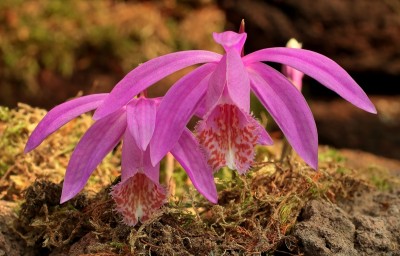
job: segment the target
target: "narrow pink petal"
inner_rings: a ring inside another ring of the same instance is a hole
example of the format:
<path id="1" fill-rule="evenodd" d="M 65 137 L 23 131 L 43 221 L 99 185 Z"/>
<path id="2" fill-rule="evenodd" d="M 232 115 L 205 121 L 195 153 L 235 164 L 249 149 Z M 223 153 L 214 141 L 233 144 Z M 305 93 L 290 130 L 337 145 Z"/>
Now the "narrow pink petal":
<path id="1" fill-rule="evenodd" d="M 95 94 L 91 95 L 85 96 L 68 101 L 57 106 L 50 110 L 37 126 L 29 138 L 24 151 L 26 153 L 32 150 L 41 144 L 45 138 L 71 120 L 80 115 L 84 113 L 92 110 L 99 106 L 108 94 Z"/>
<path id="2" fill-rule="evenodd" d="M 80 192 L 85 185 L 91 174 L 106 155 L 116 146 L 123 134 L 126 128 L 126 114 L 124 109 L 122 109 L 117 112 L 105 118 L 101 119 L 94 123 L 88 131 L 84 135 L 73 152 L 66 171 L 61 198 L 61 203 L 66 202 Z"/>
<path id="3" fill-rule="evenodd" d="M 198 139 L 203 149 L 206 153 L 209 165 L 216 171 L 222 167 L 227 166 L 232 169 L 236 169 L 241 174 L 245 173 L 250 167 L 254 159 L 254 149 L 258 141 L 265 143 L 272 143 L 271 137 L 266 137 L 265 129 L 251 116 L 234 105 L 222 104 L 217 106 L 197 125 L 196 130 L 198 135 Z"/>
<path id="4" fill-rule="evenodd" d="M 206 100 L 204 96 L 199 102 L 194 114 L 197 117 L 202 118 L 206 115 L 207 111 L 206 106 L 206 102 L 205 104 Z"/>
<path id="5" fill-rule="evenodd" d="M 251 111 L 250 110 L 250 83 L 247 72 L 242 61 L 242 59 L 239 52 L 233 51 L 227 51 L 227 72 L 226 76 L 227 82 L 227 90 L 230 97 L 235 104 L 241 109 L 247 112 Z"/>
<path id="6" fill-rule="evenodd" d="M 297 153 L 313 168 L 317 170 L 318 160 L 318 140 L 317 131 L 314 119 L 310 109 L 307 103 L 301 93 L 280 73 L 274 69 L 262 63 L 253 63 L 248 66 L 251 81 L 252 89 L 255 94 L 274 119 L 285 135 L 287 139 Z"/>
<path id="7" fill-rule="evenodd" d="M 121 177 L 121 181 L 123 182 L 138 173 L 142 173 L 144 174 L 155 183 L 159 183 L 159 164 L 152 166 L 150 158 L 150 151 L 148 147 L 146 151 L 143 151 L 138 147 L 136 142 L 130 131 L 126 128 L 123 139 L 121 168 L 122 172 Z"/>
<path id="8" fill-rule="evenodd" d="M 227 57 L 228 56 L 224 55 L 219 62 L 216 67 L 209 80 L 208 89 L 207 87 L 206 96 L 206 110 L 209 110 L 214 108 L 219 102 L 224 93 L 227 81 L 227 74 L 226 76 L 227 70 L 227 66 L 226 61 Z"/>
<path id="9" fill-rule="evenodd" d="M 162 100 L 158 109 L 157 116 L 156 126 L 153 137 L 151 141 L 151 157 L 154 164 L 159 162 L 170 150 L 176 143 L 179 139 L 184 129 L 196 110 L 200 100 L 204 97 L 210 75 L 216 65 L 211 63 L 202 66 L 180 79 L 167 93 Z"/>
<path id="10" fill-rule="evenodd" d="M 259 131 L 259 135 L 258 139 L 257 144 L 264 145 L 271 145 L 273 144 L 273 140 L 272 139 L 268 133 L 262 125 L 257 122 L 256 123 L 258 127 L 257 130 Z"/>
<path id="11" fill-rule="evenodd" d="M 128 103 L 132 98 L 156 82 L 169 75 L 179 70 L 189 66 L 201 63 L 216 62 L 221 59 L 221 55 L 219 54 L 207 51 L 185 51 L 168 54 L 148 61 L 140 65 L 125 76 L 114 88 L 101 106 L 96 111 L 94 115 L 94 119 L 99 119 L 117 110 Z"/>
<path id="12" fill-rule="evenodd" d="M 157 163 L 157 164 L 153 166 L 151 162 L 150 153 L 149 147 L 144 154 L 144 169 L 143 173 L 150 179 L 155 183 L 159 183 L 160 165 L 160 163 Z"/>
<path id="13" fill-rule="evenodd" d="M 142 151 L 145 151 L 151 140 L 155 127 L 156 118 L 157 106 L 156 102 L 151 99 L 143 98 L 132 100 L 132 102 L 127 105 L 127 122 L 129 130 L 134 138 L 137 144 Z"/>
<path id="14" fill-rule="evenodd" d="M 213 109 L 216 104 L 233 104 L 237 106 L 241 109 L 248 112 L 250 109 L 250 84 L 247 72 L 240 57 L 240 53 L 234 50 L 228 50 L 219 63 L 210 79 L 209 86 L 207 92 L 206 109 Z"/>
<path id="15" fill-rule="evenodd" d="M 189 130 L 185 129 L 181 137 L 178 142 L 175 146 L 171 151 L 173 155 L 182 166 L 185 170 L 192 182 L 195 188 L 206 198 L 213 203 L 217 203 L 218 197 L 216 187 L 214 182 L 213 173 L 211 167 L 207 163 L 204 155 L 200 149 L 200 146 L 195 138 Z"/>
<path id="16" fill-rule="evenodd" d="M 320 54 L 308 50 L 280 47 L 276 48 L 269 48 L 257 51 L 248 55 L 243 58 L 245 65 L 256 62 L 263 61 L 268 61 L 281 63 L 292 67 L 306 74 L 315 79 L 323 85 L 332 90 L 351 103 L 364 110 L 371 113 L 376 113 L 376 109 L 365 93 L 343 68 L 342 68 L 334 61 Z"/>
<path id="17" fill-rule="evenodd" d="M 144 153 L 138 146 L 136 142 L 128 128 L 124 133 L 122 145 L 121 168 L 121 181 L 123 182 L 136 174 L 144 165 L 143 161 L 143 157 Z"/>
<path id="18" fill-rule="evenodd" d="M 144 222 L 153 216 L 161 207 L 166 201 L 166 190 L 157 183 L 154 182 L 143 174 L 137 172 L 137 174 L 122 182 L 121 182 L 112 188 L 111 194 L 116 204 L 116 210 L 123 216 L 123 220 L 126 225 L 135 226 L 138 221 Z"/>

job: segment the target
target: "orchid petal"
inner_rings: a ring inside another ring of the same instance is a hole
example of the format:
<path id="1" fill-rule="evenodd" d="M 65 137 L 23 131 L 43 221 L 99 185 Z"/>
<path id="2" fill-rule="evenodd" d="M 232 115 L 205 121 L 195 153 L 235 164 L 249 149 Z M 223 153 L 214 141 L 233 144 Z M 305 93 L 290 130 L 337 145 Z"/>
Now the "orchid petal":
<path id="1" fill-rule="evenodd" d="M 172 87 L 170 89 L 164 97 L 158 110 L 156 128 L 150 146 L 152 162 L 157 163 L 166 155 L 179 139 L 183 131 L 193 114 L 199 104 L 200 99 L 204 97 L 210 75 L 216 65 L 210 63 L 202 66 L 182 78 Z"/>
<path id="2" fill-rule="evenodd" d="M 159 184 L 159 164 L 152 166 L 150 159 L 150 154 L 149 147 L 146 151 L 142 151 L 138 146 L 136 142 L 129 129 L 126 129 L 123 140 L 122 151 L 121 169 L 122 171 L 121 178 L 121 182 L 125 181 L 138 173 L 142 173 L 144 174 L 155 183 Z"/>
<path id="3" fill-rule="evenodd" d="M 196 50 L 198 51 L 187 51 L 172 53 L 150 60 L 140 65 L 127 74 L 114 88 L 101 106 L 96 111 L 94 115 L 95 120 L 99 119 L 117 110 L 128 103 L 133 97 L 151 85 L 165 77 L 179 70 L 189 66 L 201 63 L 216 62 L 220 60 L 221 55 L 213 52 Z"/>
<path id="4" fill-rule="evenodd" d="M 122 183 L 139 172 L 143 173 L 150 179 L 155 183 L 159 184 L 159 164 L 154 166 L 151 164 L 150 157 L 149 149 L 146 151 L 142 151 L 137 145 L 135 140 L 130 132 L 126 129 L 123 140 L 122 153 L 121 169 L 122 169 L 121 179 Z"/>
<path id="5" fill-rule="evenodd" d="M 160 163 L 157 163 L 157 164 L 153 166 L 151 162 L 150 153 L 149 147 L 144 154 L 144 174 L 155 183 L 158 184 L 159 184 L 160 165 Z"/>
<path id="6" fill-rule="evenodd" d="M 233 51 L 227 51 L 227 72 L 226 76 L 227 82 L 227 90 L 232 101 L 241 109 L 248 112 L 250 111 L 250 83 L 247 71 L 246 71 L 239 52 Z"/>
<path id="7" fill-rule="evenodd" d="M 203 97 L 198 104 L 197 109 L 196 107 L 194 115 L 197 117 L 202 118 L 207 114 L 206 103 L 205 103 L 206 101 L 204 97 Z"/>
<path id="8" fill-rule="evenodd" d="M 351 103 L 364 110 L 371 113 L 376 113 L 376 109 L 365 93 L 343 68 L 342 68 L 334 61 L 318 53 L 307 50 L 281 47 L 260 50 L 243 57 L 243 61 L 246 66 L 251 63 L 262 61 L 268 61 L 281 63 L 292 67 L 302 72 L 315 79 L 323 85 L 332 90 Z"/>
<path id="9" fill-rule="evenodd" d="M 121 167 L 121 181 L 123 182 L 136 174 L 143 165 L 143 157 L 144 153 L 138 146 L 129 129 L 126 129 L 124 134 L 122 146 Z"/>
<path id="10" fill-rule="evenodd" d="M 206 109 L 210 110 L 214 108 L 215 106 L 220 100 L 222 96 L 226 86 L 226 78 L 227 68 L 226 61 L 227 57 L 225 54 L 221 59 L 220 61 L 215 68 L 215 69 L 210 78 L 209 81 L 208 87 L 206 93 Z"/>
<path id="11" fill-rule="evenodd" d="M 99 120 L 93 124 L 85 134 L 77 145 L 72 155 L 67 168 L 64 181 L 61 198 L 61 203 L 66 202 L 82 190 L 91 174 L 102 160 L 118 143 L 126 128 L 126 117 L 125 110 L 122 109 L 113 115 L 107 117 Z"/>
<path id="12" fill-rule="evenodd" d="M 264 127 L 258 123 L 257 123 L 259 127 L 257 130 L 258 130 L 258 133 L 259 137 L 257 143 L 261 145 L 271 145 L 273 144 L 273 140 L 272 139 Z"/>
<path id="13" fill-rule="evenodd" d="M 252 89 L 255 94 L 274 119 L 285 135 L 287 139 L 297 153 L 313 168 L 317 170 L 318 160 L 318 142 L 317 131 L 314 119 L 310 109 L 307 103 L 301 93 L 280 73 L 274 69 L 262 63 L 253 63 L 248 66 L 251 81 Z"/>
<path id="14" fill-rule="evenodd" d="M 233 50 L 229 50 L 219 63 L 210 79 L 209 86 L 207 93 L 207 108 L 212 109 L 217 104 L 233 104 L 237 106 L 241 109 L 248 112 L 250 108 L 250 84 L 248 76 L 239 53 Z M 220 98 L 224 93 L 228 93 L 227 97 Z"/>
<path id="15" fill-rule="evenodd" d="M 127 120 L 128 128 L 137 144 L 142 151 L 145 151 L 152 137 L 155 128 L 156 118 L 157 105 L 155 101 L 148 99 L 142 98 L 133 101 L 127 105 Z"/>
<path id="16" fill-rule="evenodd" d="M 195 188 L 206 198 L 213 203 L 217 203 L 218 198 L 216 187 L 214 182 L 213 173 L 210 166 L 209 167 L 207 163 L 204 154 L 200 151 L 200 146 L 195 138 L 189 130 L 185 129 L 181 137 L 178 142 L 175 146 L 171 151 L 172 154 L 182 166 L 185 170 L 192 182 Z"/>
<path id="17" fill-rule="evenodd" d="M 94 94 L 91 95 L 80 97 L 66 102 L 57 106 L 50 110 L 37 126 L 29 138 L 24 151 L 26 153 L 32 150 L 41 144 L 44 139 L 68 122 L 80 115 L 84 113 L 92 110 L 99 106 L 107 95 L 108 94 Z"/>

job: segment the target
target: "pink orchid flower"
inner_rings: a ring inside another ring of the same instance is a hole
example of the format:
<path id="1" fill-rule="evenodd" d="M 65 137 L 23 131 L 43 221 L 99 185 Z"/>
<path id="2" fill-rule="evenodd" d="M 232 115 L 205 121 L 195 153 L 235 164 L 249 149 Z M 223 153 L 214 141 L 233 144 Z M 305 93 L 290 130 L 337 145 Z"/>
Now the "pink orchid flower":
<path id="1" fill-rule="evenodd" d="M 304 73 L 293 68 L 289 66 L 285 65 L 283 65 L 282 68 L 282 72 L 293 84 L 300 92 L 302 89 L 302 81 L 304 74 Z M 292 38 L 287 42 L 286 47 L 300 49 L 302 48 L 302 44 L 297 41 L 296 39 Z"/>
<path id="2" fill-rule="evenodd" d="M 103 118 L 117 110 L 128 102 L 134 96 L 154 83 L 176 71 L 195 64 L 206 63 L 182 78 L 171 88 L 165 96 L 157 114 L 156 127 L 151 142 L 150 156 L 153 164 L 157 163 L 177 142 L 191 117 L 196 113 L 204 118 L 197 126 L 198 137 L 209 158 L 209 162 L 214 169 L 226 164 L 242 173 L 251 165 L 254 157 L 254 143 L 270 144 L 271 140 L 249 113 L 250 107 L 250 90 L 254 93 L 275 120 L 296 152 L 313 168 L 317 169 L 318 142 L 316 125 L 311 112 L 303 96 L 284 75 L 262 62 L 276 62 L 290 66 L 312 77 L 356 106 L 371 113 L 377 113 L 375 108 L 364 92 L 345 70 L 332 60 L 320 54 L 308 50 L 283 47 L 263 49 L 244 56 L 240 56 L 248 34 L 228 31 L 213 34 L 214 40 L 224 48 L 226 53 L 222 55 L 207 51 L 185 51 L 170 54 L 153 59 L 141 65 L 126 75 L 114 88 L 94 114 L 95 119 Z"/>
<path id="3" fill-rule="evenodd" d="M 147 219 L 162 206 L 166 198 L 166 193 L 159 183 L 159 165 L 151 165 L 149 144 L 153 134 L 156 123 L 156 114 L 160 99 L 150 99 L 141 97 L 131 99 L 126 106 L 95 122 L 83 136 L 73 152 L 67 168 L 64 180 L 61 198 L 61 203 L 68 201 L 82 190 L 95 168 L 110 151 L 122 140 L 121 182 L 114 187 L 111 193 L 116 203 L 118 211 L 123 215 L 125 223 L 134 226 L 139 220 L 143 221 Z M 213 203 L 217 203 L 217 193 L 211 169 L 207 163 L 196 139 L 189 130 L 185 128 L 178 141 L 171 150 L 172 155 L 178 160 L 187 173 L 193 184 L 205 197 Z M 74 118 L 86 112 L 96 109 L 108 95 L 106 94 L 95 94 L 74 99 L 57 106 L 48 112 L 32 133 L 26 145 L 25 152 L 29 152 L 41 144 L 46 137 Z"/>

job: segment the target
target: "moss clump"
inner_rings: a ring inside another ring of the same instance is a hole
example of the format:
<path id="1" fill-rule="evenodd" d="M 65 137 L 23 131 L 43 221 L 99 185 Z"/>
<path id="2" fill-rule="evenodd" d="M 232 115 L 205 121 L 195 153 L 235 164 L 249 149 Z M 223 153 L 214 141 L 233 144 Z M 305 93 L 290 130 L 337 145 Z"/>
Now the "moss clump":
<path id="1" fill-rule="evenodd" d="M 36 179 L 43 179 L 59 184 L 62 180 L 71 154 L 75 146 L 85 131 L 89 128 L 92 123 L 91 115 L 83 115 L 75 119 L 47 138 L 44 143 L 30 153 L 26 154 L 23 151 L 29 135 L 46 113 L 44 109 L 33 108 L 24 104 L 19 104 L 17 109 L 1 108 L 0 131 L 0 192 L 0 199 L 13 200 L 21 199 L 22 192 L 30 186 Z M 87 191 L 95 193 L 108 184 L 118 175 L 119 156 L 120 152 L 118 150 L 108 155 L 96 171 L 97 174 L 91 177 L 89 181 L 90 187 L 86 186 Z"/>
<path id="2" fill-rule="evenodd" d="M 175 163 L 173 179 L 179 187 L 158 214 L 148 221 L 133 228 L 124 225 L 121 218 L 114 209 L 114 205 L 109 193 L 113 180 L 119 175 L 120 153 L 118 148 L 106 158 L 93 175 L 84 192 L 65 204 L 59 205 L 63 174 L 71 152 L 79 138 L 92 122 L 89 115 L 83 115 L 48 138 L 45 143 L 29 154 L 21 153 L 28 135 L 46 112 L 22 104 L 17 109 L 3 111 L 2 115 L 7 117 L 0 124 L 3 134 L 1 151 L 6 152 L 11 145 L 15 153 L 14 158 L 9 154 L 0 155 L 1 159 L 9 165 L 1 180 L 1 185 L 6 187 L 3 199 L 21 202 L 19 218 L 14 227 L 25 241 L 28 249 L 42 252 L 43 248 L 53 252 L 58 251 L 71 255 L 87 254 L 128 255 L 152 254 L 157 255 L 213 255 L 267 254 L 274 253 L 277 247 L 292 252 L 298 252 L 295 241 L 290 241 L 290 235 L 302 208 L 309 199 L 320 198 L 333 202 L 351 197 L 358 191 L 372 190 L 377 188 L 385 189 L 387 184 L 393 187 L 399 186 L 395 179 L 384 178 L 379 168 L 371 169 L 371 173 L 385 181 L 376 181 L 368 175 L 361 175 L 361 170 L 354 170 L 346 167 L 346 160 L 340 156 L 340 152 L 335 152 L 333 157 L 324 157 L 320 162 L 320 170 L 316 172 L 294 156 L 289 157 L 282 162 L 276 160 L 280 147 L 279 142 L 276 147 L 258 148 L 255 167 L 244 176 L 227 169 L 221 170 L 215 177 L 219 194 L 219 205 L 211 204 L 195 191 L 180 166 Z M 332 149 L 321 148 L 321 155 L 332 155 Z M 19 187 L 16 182 L 19 178 L 22 182 Z M 27 189 L 22 198 L 22 189 Z"/>

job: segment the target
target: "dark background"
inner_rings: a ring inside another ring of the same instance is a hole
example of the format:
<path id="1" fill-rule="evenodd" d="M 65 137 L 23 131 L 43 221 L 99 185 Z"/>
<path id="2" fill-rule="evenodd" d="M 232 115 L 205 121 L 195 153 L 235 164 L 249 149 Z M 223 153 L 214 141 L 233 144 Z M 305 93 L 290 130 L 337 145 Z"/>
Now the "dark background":
<path id="1" fill-rule="evenodd" d="M 102 1 L 58 0 L 1 0 L 0 5 L 0 105 L 14 107 L 20 102 L 49 109 L 76 95 L 110 91 L 115 84 L 128 72 L 139 64 L 152 58 L 175 51 L 193 49 L 203 49 L 222 52 L 220 47 L 213 42 L 211 33 L 227 29 L 237 31 L 241 20 L 245 19 L 248 37 L 244 51 L 249 52 L 268 47 L 283 46 L 292 37 L 303 43 L 304 48 L 318 52 L 332 58 L 348 71 L 373 100 L 379 112 L 378 117 L 358 110 L 327 89 L 308 77 L 304 78 L 304 93 L 309 101 L 316 118 L 321 143 L 341 147 L 357 148 L 400 159 L 400 0 L 375 1 L 371 0 L 280 0 L 258 1 L 211 0 L 185 1 L 172 0 L 156 1 L 128 1 L 106 0 Z M 150 90 L 150 95 L 162 95 L 174 81 L 185 72 L 169 77 Z"/>

